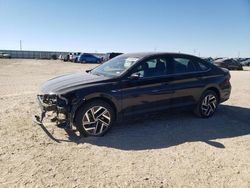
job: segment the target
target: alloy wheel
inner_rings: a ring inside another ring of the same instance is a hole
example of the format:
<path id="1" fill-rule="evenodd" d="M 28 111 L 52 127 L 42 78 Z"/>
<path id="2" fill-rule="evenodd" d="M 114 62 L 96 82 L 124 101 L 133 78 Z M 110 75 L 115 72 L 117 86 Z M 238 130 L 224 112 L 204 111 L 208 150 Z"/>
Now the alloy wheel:
<path id="1" fill-rule="evenodd" d="M 111 121 L 111 115 L 110 113 L 105 107 L 101 106 L 94 106 L 87 110 L 83 117 L 82 121 L 83 127 L 86 132 L 91 135 L 99 135 L 105 131 L 110 125 Z"/>
<path id="2" fill-rule="evenodd" d="M 208 117 L 213 114 L 216 109 L 217 105 L 217 100 L 215 96 L 211 94 L 207 95 L 206 95 L 203 100 L 202 103 L 201 108 L 203 116 L 204 114 L 207 118 Z"/>

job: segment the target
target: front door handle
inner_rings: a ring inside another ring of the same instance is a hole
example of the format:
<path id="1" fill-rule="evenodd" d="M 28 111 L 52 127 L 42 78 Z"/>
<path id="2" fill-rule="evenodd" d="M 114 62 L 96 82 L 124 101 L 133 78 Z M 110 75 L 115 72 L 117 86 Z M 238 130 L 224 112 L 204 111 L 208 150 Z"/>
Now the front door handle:
<path id="1" fill-rule="evenodd" d="M 157 93 L 166 94 L 171 94 L 176 92 L 173 90 L 160 89 L 157 89 L 150 91 L 154 94 L 159 94 Z"/>
<path id="2" fill-rule="evenodd" d="M 151 91 L 153 92 L 151 93 L 158 93 L 162 90 L 156 89 Z"/>

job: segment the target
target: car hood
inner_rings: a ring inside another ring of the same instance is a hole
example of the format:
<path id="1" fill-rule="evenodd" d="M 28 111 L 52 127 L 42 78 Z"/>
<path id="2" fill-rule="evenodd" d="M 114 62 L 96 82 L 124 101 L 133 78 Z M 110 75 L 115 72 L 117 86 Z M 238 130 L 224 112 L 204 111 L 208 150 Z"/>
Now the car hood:
<path id="1" fill-rule="evenodd" d="M 79 89 L 86 86 L 87 85 L 101 82 L 101 81 L 110 79 L 111 78 L 87 73 L 80 72 L 82 73 L 77 73 L 64 75 L 56 77 L 47 81 L 41 86 L 41 90 L 42 94 L 64 94 L 74 90 Z"/>

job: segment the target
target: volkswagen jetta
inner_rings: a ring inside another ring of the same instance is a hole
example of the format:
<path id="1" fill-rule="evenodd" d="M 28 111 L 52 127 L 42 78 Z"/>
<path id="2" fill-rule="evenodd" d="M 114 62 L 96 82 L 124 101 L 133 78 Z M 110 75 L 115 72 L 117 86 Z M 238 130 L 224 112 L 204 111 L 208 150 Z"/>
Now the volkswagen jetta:
<path id="1" fill-rule="evenodd" d="M 85 72 L 65 75 L 54 78 L 44 83 L 41 88 L 41 93 L 37 96 L 41 109 L 41 114 L 34 119 L 36 123 L 41 124 L 45 116 L 46 112 L 51 111 L 56 112 L 56 116 L 58 121 L 65 124 L 69 127 L 75 126 L 82 135 L 90 136 L 102 136 L 109 130 L 116 121 L 128 116 L 140 114 L 146 114 L 155 111 L 160 111 L 172 108 L 191 108 L 197 116 L 204 118 L 209 118 L 214 114 L 219 104 L 229 99 L 231 88 L 229 71 L 218 67 L 199 58 L 191 55 L 176 53 L 134 53 L 132 54 L 123 54 L 102 64 L 91 70 Z"/>

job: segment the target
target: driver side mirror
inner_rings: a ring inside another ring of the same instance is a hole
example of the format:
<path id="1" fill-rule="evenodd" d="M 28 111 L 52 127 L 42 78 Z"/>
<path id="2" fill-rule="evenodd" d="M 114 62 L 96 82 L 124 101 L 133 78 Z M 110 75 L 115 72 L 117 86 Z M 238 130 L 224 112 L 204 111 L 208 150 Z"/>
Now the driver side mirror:
<path id="1" fill-rule="evenodd" d="M 85 73 L 88 73 L 92 70 L 90 69 L 85 71 L 87 72 Z"/>
<path id="2" fill-rule="evenodd" d="M 141 74 L 138 72 L 131 74 L 131 76 L 129 76 L 129 79 L 132 80 L 138 80 L 140 78 Z"/>

